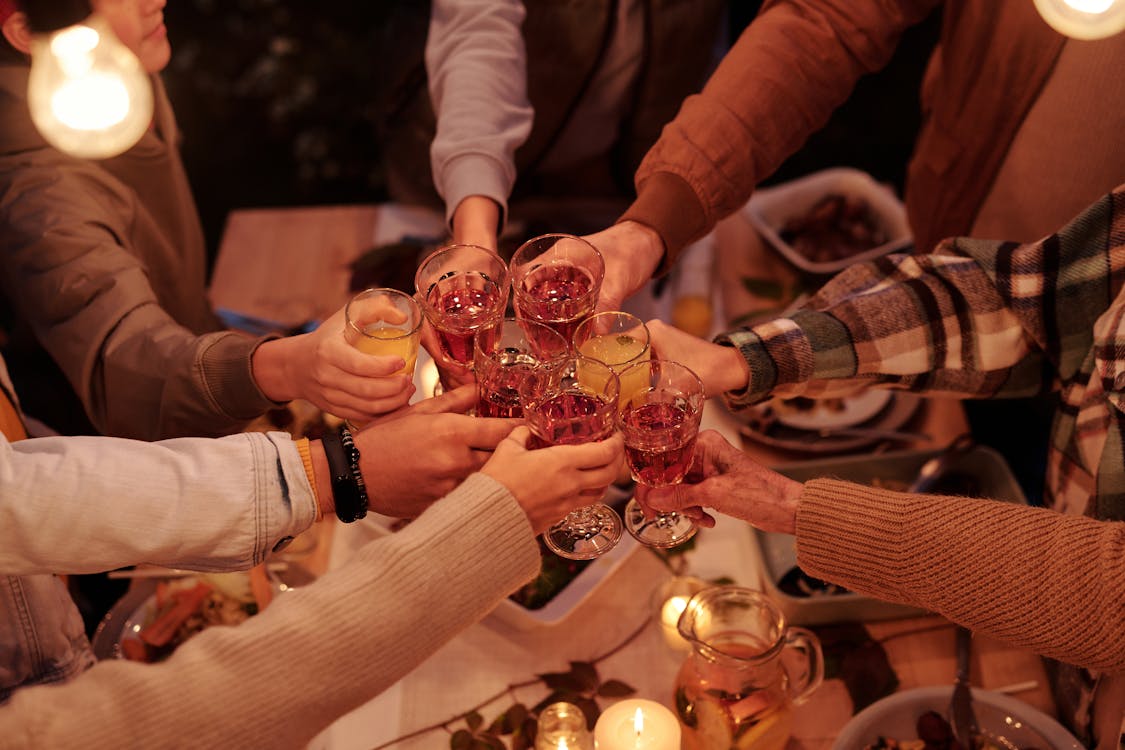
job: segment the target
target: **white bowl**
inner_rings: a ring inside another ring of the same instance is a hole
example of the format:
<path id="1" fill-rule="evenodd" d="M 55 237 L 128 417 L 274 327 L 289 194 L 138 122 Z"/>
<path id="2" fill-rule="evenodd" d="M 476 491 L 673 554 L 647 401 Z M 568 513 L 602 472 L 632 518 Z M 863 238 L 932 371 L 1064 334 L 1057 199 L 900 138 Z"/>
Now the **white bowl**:
<path id="1" fill-rule="evenodd" d="M 931 709 L 947 718 L 953 687 L 948 686 L 918 688 L 896 693 L 874 703 L 852 718 L 836 738 L 831 750 L 861 750 L 882 736 L 899 740 L 914 740 L 918 738 L 916 724 L 918 717 Z M 1026 703 L 1002 694 L 973 688 L 972 692 L 978 725 L 982 731 L 1008 739 L 1017 747 L 1036 747 L 1042 750 L 1082 750 L 1083 746 L 1055 720 Z"/>
<path id="2" fill-rule="evenodd" d="M 795 266 L 810 273 L 823 274 L 835 273 L 852 264 L 911 247 L 912 240 L 904 206 L 890 188 L 877 182 L 867 173 L 851 168 L 841 167 L 823 170 L 785 183 L 755 191 L 743 210 L 747 219 L 759 234 Z M 781 239 L 780 232 L 789 220 L 806 214 L 818 201 L 831 193 L 861 198 L 867 203 L 874 219 L 889 239 L 883 244 L 834 261 L 818 262 L 809 258 Z"/>

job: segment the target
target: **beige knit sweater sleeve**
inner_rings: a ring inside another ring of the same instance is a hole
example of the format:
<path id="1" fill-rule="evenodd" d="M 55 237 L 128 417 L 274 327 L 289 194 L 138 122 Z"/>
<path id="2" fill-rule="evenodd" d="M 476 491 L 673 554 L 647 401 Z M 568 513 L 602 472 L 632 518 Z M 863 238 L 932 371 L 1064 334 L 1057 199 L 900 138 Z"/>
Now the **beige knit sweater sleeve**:
<path id="1" fill-rule="evenodd" d="M 102 662 L 69 684 L 23 689 L 0 711 L 0 748 L 43 748 L 301 747 L 335 718 L 364 703 L 406 674 L 461 630 L 480 619 L 506 595 L 536 575 L 541 557 L 525 514 L 504 487 L 483 474 L 475 474 L 399 533 L 367 544 L 351 561 L 309 586 L 280 596 L 267 610 L 237 627 L 213 627 L 184 644 L 166 663 L 148 665 L 116 660 Z"/>
<path id="2" fill-rule="evenodd" d="M 806 482 L 797 514 L 798 563 L 807 573 L 884 600 L 920 606 L 999 639 L 1069 663 L 1116 672 L 1125 670 L 1125 523 L 1108 522 L 998 501 L 892 492 L 841 481 L 821 479 Z"/>

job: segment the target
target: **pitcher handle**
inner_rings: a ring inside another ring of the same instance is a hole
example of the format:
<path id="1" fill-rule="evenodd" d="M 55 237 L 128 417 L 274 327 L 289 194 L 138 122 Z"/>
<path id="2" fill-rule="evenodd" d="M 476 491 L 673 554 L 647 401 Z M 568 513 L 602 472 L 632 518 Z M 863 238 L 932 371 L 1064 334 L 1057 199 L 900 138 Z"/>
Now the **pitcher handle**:
<path id="1" fill-rule="evenodd" d="M 799 652 L 803 657 L 805 668 L 802 674 L 793 674 L 791 669 L 786 669 L 789 680 L 789 691 L 792 702 L 798 704 L 803 703 L 822 682 L 824 677 L 824 661 L 821 646 L 818 638 L 812 631 L 797 627 L 790 627 L 785 637 L 785 649 Z"/>

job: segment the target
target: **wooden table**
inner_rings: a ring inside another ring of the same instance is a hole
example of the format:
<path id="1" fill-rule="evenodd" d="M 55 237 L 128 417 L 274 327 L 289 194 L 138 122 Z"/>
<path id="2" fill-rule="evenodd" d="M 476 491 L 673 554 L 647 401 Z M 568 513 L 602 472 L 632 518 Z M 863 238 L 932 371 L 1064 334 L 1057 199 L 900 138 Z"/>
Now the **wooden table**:
<path id="1" fill-rule="evenodd" d="M 333 725 L 311 745 L 334 750 L 371 747 L 412 729 L 464 711 L 489 691 L 540 672 L 564 669 L 570 659 L 586 660 L 612 646 L 649 616 L 648 594 L 666 573 L 653 556 L 640 549 L 612 580 L 597 591 L 596 604 L 583 605 L 561 626 L 520 634 L 488 622 L 475 626 L 432 657 L 391 691 Z M 214 271 L 211 292 L 213 304 L 291 324 L 325 317 L 339 309 L 348 299 L 349 263 L 374 245 L 395 240 L 395 232 L 441 233 L 441 217 L 428 211 L 392 206 L 344 206 L 336 207 L 237 211 L 229 217 Z M 954 676 L 954 630 L 947 620 L 934 616 L 868 624 L 873 637 L 882 641 L 900 681 L 900 688 L 951 684 Z M 1034 681 L 1035 687 L 1015 696 L 1052 716 L 1055 710 L 1040 659 L 1027 652 L 979 636 L 974 642 L 973 682 L 987 689 Z M 670 684 L 680 658 L 663 651 L 659 632 L 648 632 L 603 665 L 607 673 L 631 681 L 642 696 L 670 702 Z M 692 571 L 704 577 L 728 575 L 743 585 L 756 585 L 759 573 L 745 558 L 746 525 L 727 519 L 700 549 Z M 799 710 L 796 735 L 790 744 L 796 748 L 827 748 L 852 711 L 840 684 L 828 683 Z M 928 402 L 907 427 L 931 434 L 931 440 L 901 447 L 938 448 L 966 430 L 963 414 L 956 402 Z M 807 456 L 747 442 L 744 449 L 767 466 L 787 463 Z M 445 741 L 444 735 L 431 735 L 395 747 L 426 748 Z"/>

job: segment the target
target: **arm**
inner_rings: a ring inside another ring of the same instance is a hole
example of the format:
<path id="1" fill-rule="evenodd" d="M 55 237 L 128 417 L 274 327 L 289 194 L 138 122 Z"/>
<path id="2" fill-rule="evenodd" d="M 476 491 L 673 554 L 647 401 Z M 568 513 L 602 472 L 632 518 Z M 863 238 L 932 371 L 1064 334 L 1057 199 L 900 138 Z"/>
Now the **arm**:
<path id="1" fill-rule="evenodd" d="M 166 663 L 151 665 L 116 660 L 101 662 L 69 684 L 22 689 L 0 711 L 0 735 L 10 747 L 112 747 L 125 736 L 138 746 L 160 747 L 189 741 L 198 746 L 257 746 L 266 738 L 285 738 L 286 746 L 302 747 L 331 721 L 377 695 L 470 624 L 484 616 L 505 596 L 536 574 L 540 558 L 532 529 L 519 506 L 501 484 L 478 474 L 402 531 L 366 545 L 343 567 L 306 586 L 276 599 L 263 613 L 234 628 L 211 628 L 185 643 Z"/>
<path id="2" fill-rule="evenodd" d="M 656 490 L 638 487 L 638 499 L 658 511 L 683 510 L 711 525 L 698 509 L 705 507 L 742 519 L 763 530 L 796 535 L 798 563 L 809 574 L 882 599 L 930 609 L 964 625 L 1038 653 L 1078 665 L 1118 672 L 1125 667 L 1125 635 L 1119 614 L 1125 594 L 1125 525 L 991 500 L 902 493 L 830 479 L 815 479 L 802 484 L 763 467 L 711 430 L 700 433 L 692 472 L 699 482 Z"/>
<path id="3" fill-rule="evenodd" d="M 638 266 L 657 273 L 665 272 L 689 243 L 705 235 L 716 222 L 744 205 L 756 184 L 776 170 L 785 158 L 797 151 L 809 136 L 824 125 L 833 111 L 848 97 L 859 76 L 882 68 L 892 55 L 903 30 L 923 19 L 938 0 L 903 0 L 894 3 L 846 0 L 780 0 L 768 3 L 732 47 L 700 93 L 686 99 L 680 111 L 646 155 L 635 177 L 637 198 L 619 221 L 641 224 L 654 231 L 659 243 L 630 230 L 635 240 L 612 241 L 621 260 L 607 258 L 607 279 L 612 280 L 602 295 L 617 303 L 637 289 L 613 283 L 614 273 Z"/>
<path id="4" fill-rule="evenodd" d="M 516 177 L 514 153 L 530 133 L 533 113 L 526 95 L 525 49 L 521 29 L 525 11 L 519 0 L 506 0 L 500 3 L 477 0 L 434 0 L 425 56 L 431 98 L 437 118 L 437 131 L 430 151 L 434 184 L 446 203 L 446 214 L 456 241 L 478 244 L 495 249 L 497 236 L 506 218 L 507 201 Z"/>

